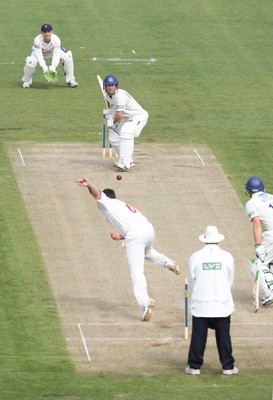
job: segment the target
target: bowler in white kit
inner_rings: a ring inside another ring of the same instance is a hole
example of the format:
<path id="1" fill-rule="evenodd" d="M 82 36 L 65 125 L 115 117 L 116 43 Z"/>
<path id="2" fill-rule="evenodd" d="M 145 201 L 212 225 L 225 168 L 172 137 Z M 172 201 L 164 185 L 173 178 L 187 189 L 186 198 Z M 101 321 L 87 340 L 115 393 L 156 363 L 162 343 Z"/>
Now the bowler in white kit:
<path id="1" fill-rule="evenodd" d="M 126 251 L 126 255 L 130 270 L 132 286 L 134 295 L 143 313 L 142 320 L 147 321 L 151 318 L 152 312 L 156 302 L 148 296 L 147 284 L 144 272 L 144 258 L 148 259 L 158 265 L 168 269 L 178 275 L 182 272 L 179 263 L 156 251 L 153 247 L 153 243 L 155 238 L 155 234 L 153 226 L 141 212 L 133 206 L 118 199 L 113 189 L 105 189 L 102 191 L 98 188 L 86 178 L 82 178 L 76 181 L 79 185 L 87 187 L 90 193 L 97 202 L 98 207 L 107 221 L 111 223 L 116 231 L 111 233 L 112 240 L 124 240 L 124 244 Z"/>

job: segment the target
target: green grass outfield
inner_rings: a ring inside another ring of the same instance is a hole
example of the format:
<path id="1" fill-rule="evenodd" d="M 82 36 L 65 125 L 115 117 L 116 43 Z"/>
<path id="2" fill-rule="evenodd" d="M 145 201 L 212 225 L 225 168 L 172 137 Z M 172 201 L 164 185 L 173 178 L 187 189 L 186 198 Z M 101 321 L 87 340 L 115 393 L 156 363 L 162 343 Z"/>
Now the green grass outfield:
<path id="1" fill-rule="evenodd" d="M 272 398 L 272 371 L 245 371 L 237 376 L 229 378 L 206 373 L 197 378 L 181 375 L 171 377 L 94 377 L 77 373 L 67 350 L 44 267 L 7 154 L 7 142 L 17 140 L 36 141 L 97 142 L 100 138 L 101 111 L 103 104 L 95 75 L 113 73 L 120 79 L 120 86 L 130 91 L 149 112 L 150 119 L 141 137 L 141 141 L 152 142 L 208 144 L 228 175 L 240 199 L 245 202 L 244 184 L 249 175 L 261 175 L 268 190 L 273 192 L 273 21 L 273 0 L 126 0 L 78 0 L 48 1 L 43 3 L 33 0 L 11 0 L 1 4 L 0 104 L 1 108 L 0 147 L 0 287 L 1 296 L 0 317 L 0 400 L 54 400 L 165 399 L 250 399 L 268 400 Z M 44 22 L 50 22 L 60 36 L 65 47 L 73 51 L 78 89 L 66 88 L 61 75 L 56 85 L 48 85 L 42 76 L 41 69 L 37 68 L 32 89 L 26 90 L 21 89 L 21 80 L 25 57 L 30 54 L 33 39 Z M 114 63 L 108 59 L 117 57 L 131 61 Z M 154 58 L 156 62 L 135 61 Z"/>

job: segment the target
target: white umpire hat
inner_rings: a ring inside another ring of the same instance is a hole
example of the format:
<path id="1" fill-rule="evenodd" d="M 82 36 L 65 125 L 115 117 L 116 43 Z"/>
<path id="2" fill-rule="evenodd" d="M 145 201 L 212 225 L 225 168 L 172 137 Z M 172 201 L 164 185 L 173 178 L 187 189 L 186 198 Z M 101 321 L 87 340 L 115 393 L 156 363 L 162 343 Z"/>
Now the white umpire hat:
<path id="1" fill-rule="evenodd" d="M 221 242 L 225 237 L 224 235 L 219 233 L 217 227 L 215 226 L 207 226 L 206 230 L 205 231 L 202 235 L 199 236 L 199 240 L 204 243 L 208 244 L 217 243 Z"/>

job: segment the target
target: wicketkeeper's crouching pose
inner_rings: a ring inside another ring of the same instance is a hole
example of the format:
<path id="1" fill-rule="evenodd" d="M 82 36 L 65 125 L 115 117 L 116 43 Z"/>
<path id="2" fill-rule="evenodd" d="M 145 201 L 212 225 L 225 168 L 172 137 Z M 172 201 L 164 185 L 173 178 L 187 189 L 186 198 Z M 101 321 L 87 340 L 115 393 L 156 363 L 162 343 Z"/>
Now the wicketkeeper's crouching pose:
<path id="1" fill-rule="evenodd" d="M 131 205 L 116 198 L 114 190 L 110 189 L 104 189 L 103 192 L 87 179 L 83 178 L 76 181 L 79 185 L 87 187 L 90 193 L 97 202 L 97 206 L 107 220 L 112 224 L 116 231 L 111 233 L 112 240 L 124 240 L 124 246 L 126 250 L 126 255 L 130 270 L 131 275 L 131 279 L 134 295 L 143 313 L 142 320 L 147 321 L 151 318 L 152 312 L 155 305 L 155 301 L 149 297 L 147 290 L 147 284 L 144 272 L 144 260 L 145 258 L 160 266 L 168 269 L 178 275 L 181 273 L 181 268 L 178 263 L 155 250 L 153 246 L 155 235 L 154 229 L 152 225 L 141 212 Z"/>
<path id="2" fill-rule="evenodd" d="M 246 192 L 250 196 L 250 200 L 246 204 L 246 212 L 253 225 L 253 233 L 257 260 L 251 261 L 250 259 L 250 270 L 255 279 L 257 276 L 257 270 L 258 270 L 260 286 L 263 292 L 262 302 L 263 306 L 267 306 L 273 304 L 273 241 L 273 195 L 264 192 L 264 185 L 260 177 L 256 176 L 251 176 L 247 181 L 245 185 Z"/>
<path id="3" fill-rule="evenodd" d="M 75 81 L 73 56 L 71 51 L 66 51 L 64 47 L 61 44 L 60 38 L 56 35 L 52 33 L 53 27 L 49 24 L 43 24 L 41 28 L 41 34 L 35 37 L 31 55 L 27 57 L 24 69 L 24 74 L 22 78 L 23 88 L 29 88 L 32 83 L 32 78 L 36 68 L 37 64 L 41 67 L 46 79 L 50 82 L 55 82 L 58 77 L 56 69 L 61 61 L 66 82 L 66 84 L 74 89 L 79 84 Z M 51 60 L 51 65 L 47 66 L 46 60 Z"/>

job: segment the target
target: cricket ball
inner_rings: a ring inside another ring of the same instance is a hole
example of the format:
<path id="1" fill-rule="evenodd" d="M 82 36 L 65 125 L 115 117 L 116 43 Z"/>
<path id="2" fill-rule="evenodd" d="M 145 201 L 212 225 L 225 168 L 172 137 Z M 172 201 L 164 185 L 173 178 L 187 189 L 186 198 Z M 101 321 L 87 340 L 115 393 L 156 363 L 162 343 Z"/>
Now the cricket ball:
<path id="1" fill-rule="evenodd" d="M 122 176 L 121 175 L 117 175 L 116 179 L 119 180 L 123 179 L 122 178 Z"/>

